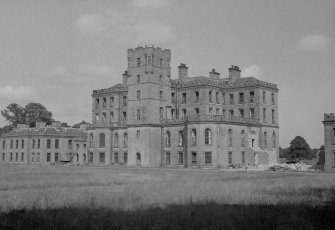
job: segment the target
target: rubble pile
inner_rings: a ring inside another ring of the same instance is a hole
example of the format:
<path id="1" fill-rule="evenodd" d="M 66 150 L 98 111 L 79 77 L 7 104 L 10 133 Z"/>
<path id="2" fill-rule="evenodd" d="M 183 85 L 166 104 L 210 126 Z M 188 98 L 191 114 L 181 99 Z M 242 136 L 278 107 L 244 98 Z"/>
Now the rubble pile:
<path id="1" fill-rule="evenodd" d="M 288 170 L 301 171 L 314 171 L 314 169 L 311 169 L 312 165 L 307 165 L 302 162 L 297 162 L 299 163 L 289 164 L 285 163 L 281 164 L 275 164 L 269 165 L 268 170 L 271 171 L 284 171 Z"/>

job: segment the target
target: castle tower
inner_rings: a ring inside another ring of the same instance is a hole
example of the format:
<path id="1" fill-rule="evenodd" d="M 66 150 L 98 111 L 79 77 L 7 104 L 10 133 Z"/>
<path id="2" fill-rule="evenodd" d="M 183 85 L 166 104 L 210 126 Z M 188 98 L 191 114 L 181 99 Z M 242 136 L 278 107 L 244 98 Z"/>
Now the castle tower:
<path id="1" fill-rule="evenodd" d="M 128 126 L 129 140 L 132 145 L 128 149 L 130 156 L 136 156 L 136 163 L 132 157 L 128 160 L 130 165 L 138 164 L 136 165 L 155 167 L 159 166 L 161 161 L 161 146 L 157 143 L 161 143 L 161 129 L 160 125 L 162 120 L 167 118 L 168 114 L 172 113 L 168 110 L 171 106 L 170 77 L 170 64 L 171 54 L 170 50 L 163 50 L 160 48 L 148 47 L 146 46 L 128 50 L 128 67 L 127 71 L 128 75 L 128 117 L 127 122 Z"/>

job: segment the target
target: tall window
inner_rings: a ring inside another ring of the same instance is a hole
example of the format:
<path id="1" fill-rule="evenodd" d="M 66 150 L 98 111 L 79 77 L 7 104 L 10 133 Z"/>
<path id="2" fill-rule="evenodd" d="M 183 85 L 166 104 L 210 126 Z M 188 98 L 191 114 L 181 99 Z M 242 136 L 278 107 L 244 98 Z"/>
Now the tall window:
<path id="1" fill-rule="evenodd" d="M 242 164 L 245 164 L 245 152 L 242 152 L 241 156 L 242 154 L 241 158 L 243 158 L 241 160 Z"/>
<path id="2" fill-rule="evenodd" d="M 245 117 L 244 114 L 244 109 L 239 109 L 240 114 L 240 118 L 244 118 Z"/>
<path id="3" fill-rule="evenodd" d="M 41 142 L 39 138 L 37 141 L 37 148 L 40 149 Z"/>
<path id="4" fill-rule="evenodd" d="M 222 103 L 225 104 L 226 104 L 225 93 L 222 93 Z"/>
<path id="5" fill-rule="evenodd" d="M 99 138 L 99 146 L 101 147 L 105 147 L 105 134 L 104 133 L 100 133 Z"/>
<path id="6" fill-rule="evenodd" d="M 244 93 L 239 93 L 239 104 L 243 104 L 244 102 Z"/>
<path id="7" fill-rule="evenodd" d="M 106 124 L 107 119 L 107 115 L 106 112 L 102 112 L 103 124 Z"/>
<path id="8" fill-rule="evenodd" d="M 93 135 L 92 132 L 89 136 L 89 147 L 93 147 Z"/>
<path id="9" fill-rule="evenodd" d="M 137 120 L 140 120 L 141 118 L 141 113 L 140 109 L 137 109 Z"/>
<path id="10" fill-rule="evenodd" d="M 218 103 L 220 103 L 219 92 L 216 92 L 216 103 L 220 104 Z"/>
<path id="11" fill-rule="evenodd" d="M 51 139 L 47 139 L 47 149 L 50 149 L 51 147 Z"/>
<path id="12" fill-rule="evenodd" d="M 139 138 L 140 138 L 140 130 L 137 130 L 136 133 L 136 137 Z"/>
<path id="13" fill-rule="evenodd" d="M 5 161 L 5 153 L 2 153 L 2 161 Z"/>
<path id="14" fill-rule="evenodd" d="M 272 110 L 272 124 L 275 124 L 275 110 Z"/>
<path id="15" fill-rule="evenodd" d="M 179 146 L 183 146 L 183 131 L 179 131 L 179 144 L 178 142 Z"/>
<path id="16" fill-rule="evenodd" d="M 110 120 L 109 118 L 110 122 L 110 123 L 114 122 L 114 113 L 112 110 L 110 113 Z"/>
<path id="17" fill-rule="evenodd" d="M 212 144 L 212 134 L 211 129 L 207 128 L 205 131 L 205 144 Z"/>
<path id="18" fill-rule="evenodd" d="M 255 117 L 255 112 L 254 108 L 250 108 L 250 118 L 254 119 Z"/>
<path id="19" fill-rule="evenodd" d="M 118 137 L 118 133 L 115 133 L 114 136 L 114 147 L 116 147 L 117 149 L 118 145 L 119 139 Z"/>
<path id="20" fill-rule="evenodd" d="M 271 93 L 271 101 L 272 105 L 275 105 L 275 100 L 274 93 Z"/>
<path id="21" fill-rule="evenodd" d="M 226 110 L 224 108 L 222 111 L 222 115 L 223 119 L 226 119 Z"/>
<path id="22" fill-rule="evenodd" d="M 194 102 L 197 103 L 199 102 L 199 91 L 195 91 L 195 98 Z"/>
<path id="23" fill-rule="evenodd" d="M 10 147 L 12 150 L 13 146 L 13 140 L 10 140 Z"/>
<path id="24" fill-rule="evenodd" d="M 229 94 L 229 104 L 232 105 L 234 104 L 234 95 L 233 94 Z"/>
<path id="25" fill-rule="evenodd" d="M 178 164 L 183 164 L 184 160 L 183 162 L 183 152 L 179 152 L 178 155 Z"/>
<path id="26" fill-rule="evenodd" d="M 171 142 L 170 137 L 170 133 L 168 130 L 166 133 L 166 147 L 170 147 L 171 145 L 170 140 Z"/>
<path id="27" fill-rule="evenodd" d="M 2 142 L 2 148 L 5 149 L 5 143 L 6 143 L 4 139 Z"/>
<path id="28" fill-rule="evenodd" d="M 209 91 L 209 102 L 211 102 L 212 104 L 213 100 L 212 95 L 212 91 Z"/>
<path id="29" fill-rule="evenodd" d="M 263 91 L 263 103 L 266 103 L 266 93 L 267 92 Z"/>
<path id="30" fill-rule="evenodd" d="M 197 134 L 196 129 L 192 129 L 191 131 L 192 145 L 196 145 L 197 143 Z"/>
<path id="31" fill-rule="evenodd" d="M 10 162 L 14 161 L 13 160 L 13 153 L 10 153 Z"/>
<path id="32" fill-rule="evenodd" d="M 94 157 L 94 156 L 93 152 L 90 152 L 89 155 L 89 163 L 93 163 Z"/>
<path id="33" fill-rule="evenodd" d="M 24 152 L 21 152 L 21 162 L 25 161 L 24 160 Z"/>
<path id="34" fill-rule="evenodd" d="M 263 108 L 263 122 L 266 123 L 266 108 Z"/>
<path id="35" fill-rule="evenodd" d="M 173 92 L 172 91 L 171 96 L 172 103 L 175 103 L 176 101 L 175 93 Z"/>
<path id="36" fill-rule="evenodd" d="M 125 148 L 128 147 L 128 135 L 129 134 L 125 133 L 124 134 L 123 141 L 124 139 L 123 145 Z"/>
<path id="37" fill-rule="evenodd" d="M 99 155 L 99 163 L 104 163 L 105 161 L 105 153 L 104 152 L 100 152 Z"/>
<path id="38" fill-rule="evenodd" d="M 119 161 L 119 156 L 118 152 L 114 152 L 114 163 L 118 163 Z"/>
<path id="39" fill-rule="evenodd" d="M 114 97 L 110 97 L 110 107 L 113 107 L 114 105 Z"/>
<path id="40" fill-rule="evenodd" d="M 147 64 L 151 64 L 152 62 L 152 57 L 149 55 L 147 58 Z"/>
<path id="41" fill-rule="evenodd" d="M 166 152 L 165 155 L 165 161 L 166 165 L 170 165 L 171 163 L 171 161 L 170 156 L 171 158 L 170 152 Z"/>
<path id="42" fill-rule="evenodd" d="M 59 153 L 55 153 L 55 162 L 58 162 L 59 160 Z"/>
<path id="43" fill-rule="evenodd" d="M 164 119 L 163 118 L 163 107 L 160 107 L 159 113 L 160 115 L 160 120 Z"/>
<path id="44" fill-rule="evenodd" d="M 209 108 L 209 115 L 212 116 L 213 114 L 213 108 Z"/>
<path id="45" fill-rule="evenodd" d="M 126 152 L 125 151 L 123 157 L 124 157 L 123 161 L 126 165 L 128 161 L 128 153 Z"/>
<path id="46" fill-rule="evenodd" d="M 137 67 L 140 67 L 140 58 L 137 58 Z"/>
<path id="47" fill-rule="evenodd" d="M 98 109 L 99 107 L 99 101 L 98 97 L 95 101 L 95 108 Z"/>
<path id="48" fill-rule="evenodd" d="M 106 108 L 106 100 L 107 102 L 106 98 L 103 98 L 103 108 Z"/>
<path id="49" fill-rule="evenodd" d="M 245 132 L 246 131 L 242 130 L 241 135 L 241 146 L 244 147 L 245 145 Z"/>
<path id="50" fill-rule="evenodd" d="M 123 105 L 124 107 L 127 106 L 127 96 L 123 96 Z"/>
<path id="51" fill-rule="evenodd" d="M 277 147 L 276 146 L 276 135 L 275 131 L 273 131 L 272 138 L 273 144 L 273 148 Z"/>
<path id="52" fill-rule="evenodd" d="M 35 149 L 35 139 L 32 139 L 32 148 Z"/>
<path id="53" fill-rule="evenodd" d="M 47 157 L 46 161 L 49 162 L 50 162 L 51 158 L 51 153 L 47 153 Z"/>
<path id="54" fill-rule="evenodd" d="M 267 132 L 264 132 L 264 147 L 267 147 Z"/>
<path id="55" fill-rule="evenodd" d="M 212 152 L 205 152 L 205 164 L 212 164 Z"/>
<path id="56" fill-rule="evenodd" d="M 37 156 L 37 160 L 35 161 L 40 162 L 40 153 L 38 151 Z"/>
<path id="57" fill-rule="evenodd" d="M 254 91 L 250 92 L 249 93 L 249 102 L 252 103 L 254 102 Z"/>
<path id="58" fill-rule="evenodd" d="M 96 113 L 95 115 L 95 119 L 96 123 L 99 123 L 99 113 Z"/>
<path id="59" fill-rule="evenodd" d="M 182 93 L 182 102 L 180 103 L 185 104 L 186 102 L 186 93 Z"/>
<path id="60" fill-rule="evenodd" d="M 163 101 L 163 91 L 160 91 L 159 96 L 161 101 L 162 99 Z"/>
<path id="61" fill-rule="evenodd" d="M 19 147 L 19 140 L 16 140 L 16 149 L 20 148 Z"/>
<path id="62" fill-rule="evenodd" d="M 24 146 L 24 140 L 21 140 L 21 147 L 23 150 Z"/>
<path id="63" fill-rule="evenodd" d="M 232 118 L 230 119 L 234 118 L 234 110 L 229 110 L 229 118 Z"/>
<path id="64" fill-rule="evenodd" d="M 199 114 L 199 108 L 195 108 L 195 115 L 198 116 Z M 184 111 L 184 117 L 186 117 L 186 108 Z"/>
<path id="65" fill-rule="evenodd" d="M 192 156 L 191 160 L 191 164 L 193 165 L 196 165 L 197 163 L 197 156 L 196 152 L 192 152 L 191 158 Z"/>
<path id="66" fill-rule="evenodd" d="M 59 149 L 59 139 L 56 139 L 55 142 L 55 149 Z"/>
<path id="67" fill-rule="evenodd" d="M 233 139 L 232 134 L 233 136 L 232 131 L 230 128 L 228 131 L 228 146 L 230 146 L 230 148 L 233 144 Z"/>
<path id="68" fill-rule="evenodd" d="M 232 164 L 233 162 L 232 156 L 232 152 L 228 152 L 228 164 Z"/>
<path id="69" fill-rule="evenodd" d="M 140 100 L 141 98 L 141 93 L 139 89 L 137 92 L 137 100 Z"/>
<path id="70" fill-rule="evenodd" d="M 16 156 L 15 161 L 18 162 L 19 155 L 16 151 Z"/>

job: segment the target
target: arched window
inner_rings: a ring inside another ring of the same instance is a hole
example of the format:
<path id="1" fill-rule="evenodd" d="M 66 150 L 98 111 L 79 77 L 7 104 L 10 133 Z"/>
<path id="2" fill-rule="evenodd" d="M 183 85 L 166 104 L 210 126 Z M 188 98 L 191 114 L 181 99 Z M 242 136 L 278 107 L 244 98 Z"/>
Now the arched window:
<path id="1" fill-rule="evenodd" d="M 119 139 L 118 141 L 119 137 L 118 139 L 118 133 L 115 133 L 114 136 L 114 147 L 118 147 L 118 145 Z"/>
<path id="2" fill-rule="evenodd" d="M 124 137 L 123 141 L 124 139 L 123 146 L 126 147 L 128 146 L 128 137 L 127 133 L 124 133 Z"/>
<path id="3" fill-rule="evenodd" d="M 197 143 L 197 134 L 196 129 L 192 129 L 191 132 L 192 141 L 192 145 L 196 145 Z"/>
<path id="4" fill-rule="evenodd" d="M 166 133 L 166 147 L 170 147 L 171 146 L 170 133 L 168 130 Z"/>
<path id="5" fill-rule="evenodd" d="M 105 134 L 103 133 L 101 133 L 99 137 L 99 146 L 101 147 L 105 147 Z"/>
<path id="6" fill-rule="evenodd" d="M 207 128 L 205 131 L 205 144 L 212 144 L 212 134 L 211 129 Z"/>
<path id="7" fill-rule="evenodd" d="M 92 132 L 89 136 L 89 146 L 92 147 L 93 147 L 93 134 Z"/>
<path id="8" fill-rule="evenodd" d="M 245 146 L 245 132 L 246 131 L 242 130 L 241 135 L 241 145 L 242 147 Z"/>
<path id="9" fill-rule="evenodd" d="M 277 147 L 276 146 L 276 134 L 274 130 L 273 132 L 272 138 L 273 140 L 273 148 Z"/>
<path id="10" fill-rule="evenodd" d="M 232 131 L 230 128 L 228 131 L 228 145 L 231 146 L 233 145 L 232 135 Z"/>
<path id="11" fill-rule="evenodd" d="M 264 147 L 267 147 L 267 132 L 264 132 Z"/>

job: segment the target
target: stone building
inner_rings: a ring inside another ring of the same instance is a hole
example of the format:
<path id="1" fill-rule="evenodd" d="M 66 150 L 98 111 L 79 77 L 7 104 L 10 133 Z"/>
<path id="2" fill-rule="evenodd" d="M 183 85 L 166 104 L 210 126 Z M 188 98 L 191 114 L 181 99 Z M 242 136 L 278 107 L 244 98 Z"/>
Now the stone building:
<path id="1" fill-rule="evenodd" d="M 323 120 L 324 128 L 325 148 L 325 160 L 324 167 L 325 171 L 331 171 L 335 172 L 335 118 L 334 113 L 330 113 L 328 116 L 328 114 L 324 114 L 324 122 Z"/>
<path id="2" fill-rule="evenodd" d="M 0 138 L 0 163 L 35 164 L 54 164 L 58 162 L 73 162 L 84 163 L 88 161 L 86 155 L 86 133 L 83 129 L 65 128 L 61 127 L 61 122 L 53 122 L 52 125 L 48 126 L 43 122 L 36 122 L 36 128 L 30 128 L 25 124 L 20 124 L 12 131 L 6 134 L 3 134 Z"/>
<path id="3" fill-rule="evenodd" d="M 209 72 L 209 76 L 188 76 L 188 67 L 183 63 L 178 67 L 179 75 L 177 79 L 171 79 L 171 50 L 145 46 L 128 50 L 128 67 L 123 76 L 123 82 L 106 89 L 93 90 L 92 99 L 92 126 L 88 127 L 88 151 L 90 164 L 103 165 L 122 164 L 132 166 L 155 167 L 228 167 L 234 165 L 253 165 L 273 163 L 278 160 L 279 141 L 278 110 L 278 90 L 277 85 L 259 80 L 253 77 L 241 77 L 241 71 L 238 66 L 231 66 L 227 77 L 222 77 L 214 69 Z"/>

